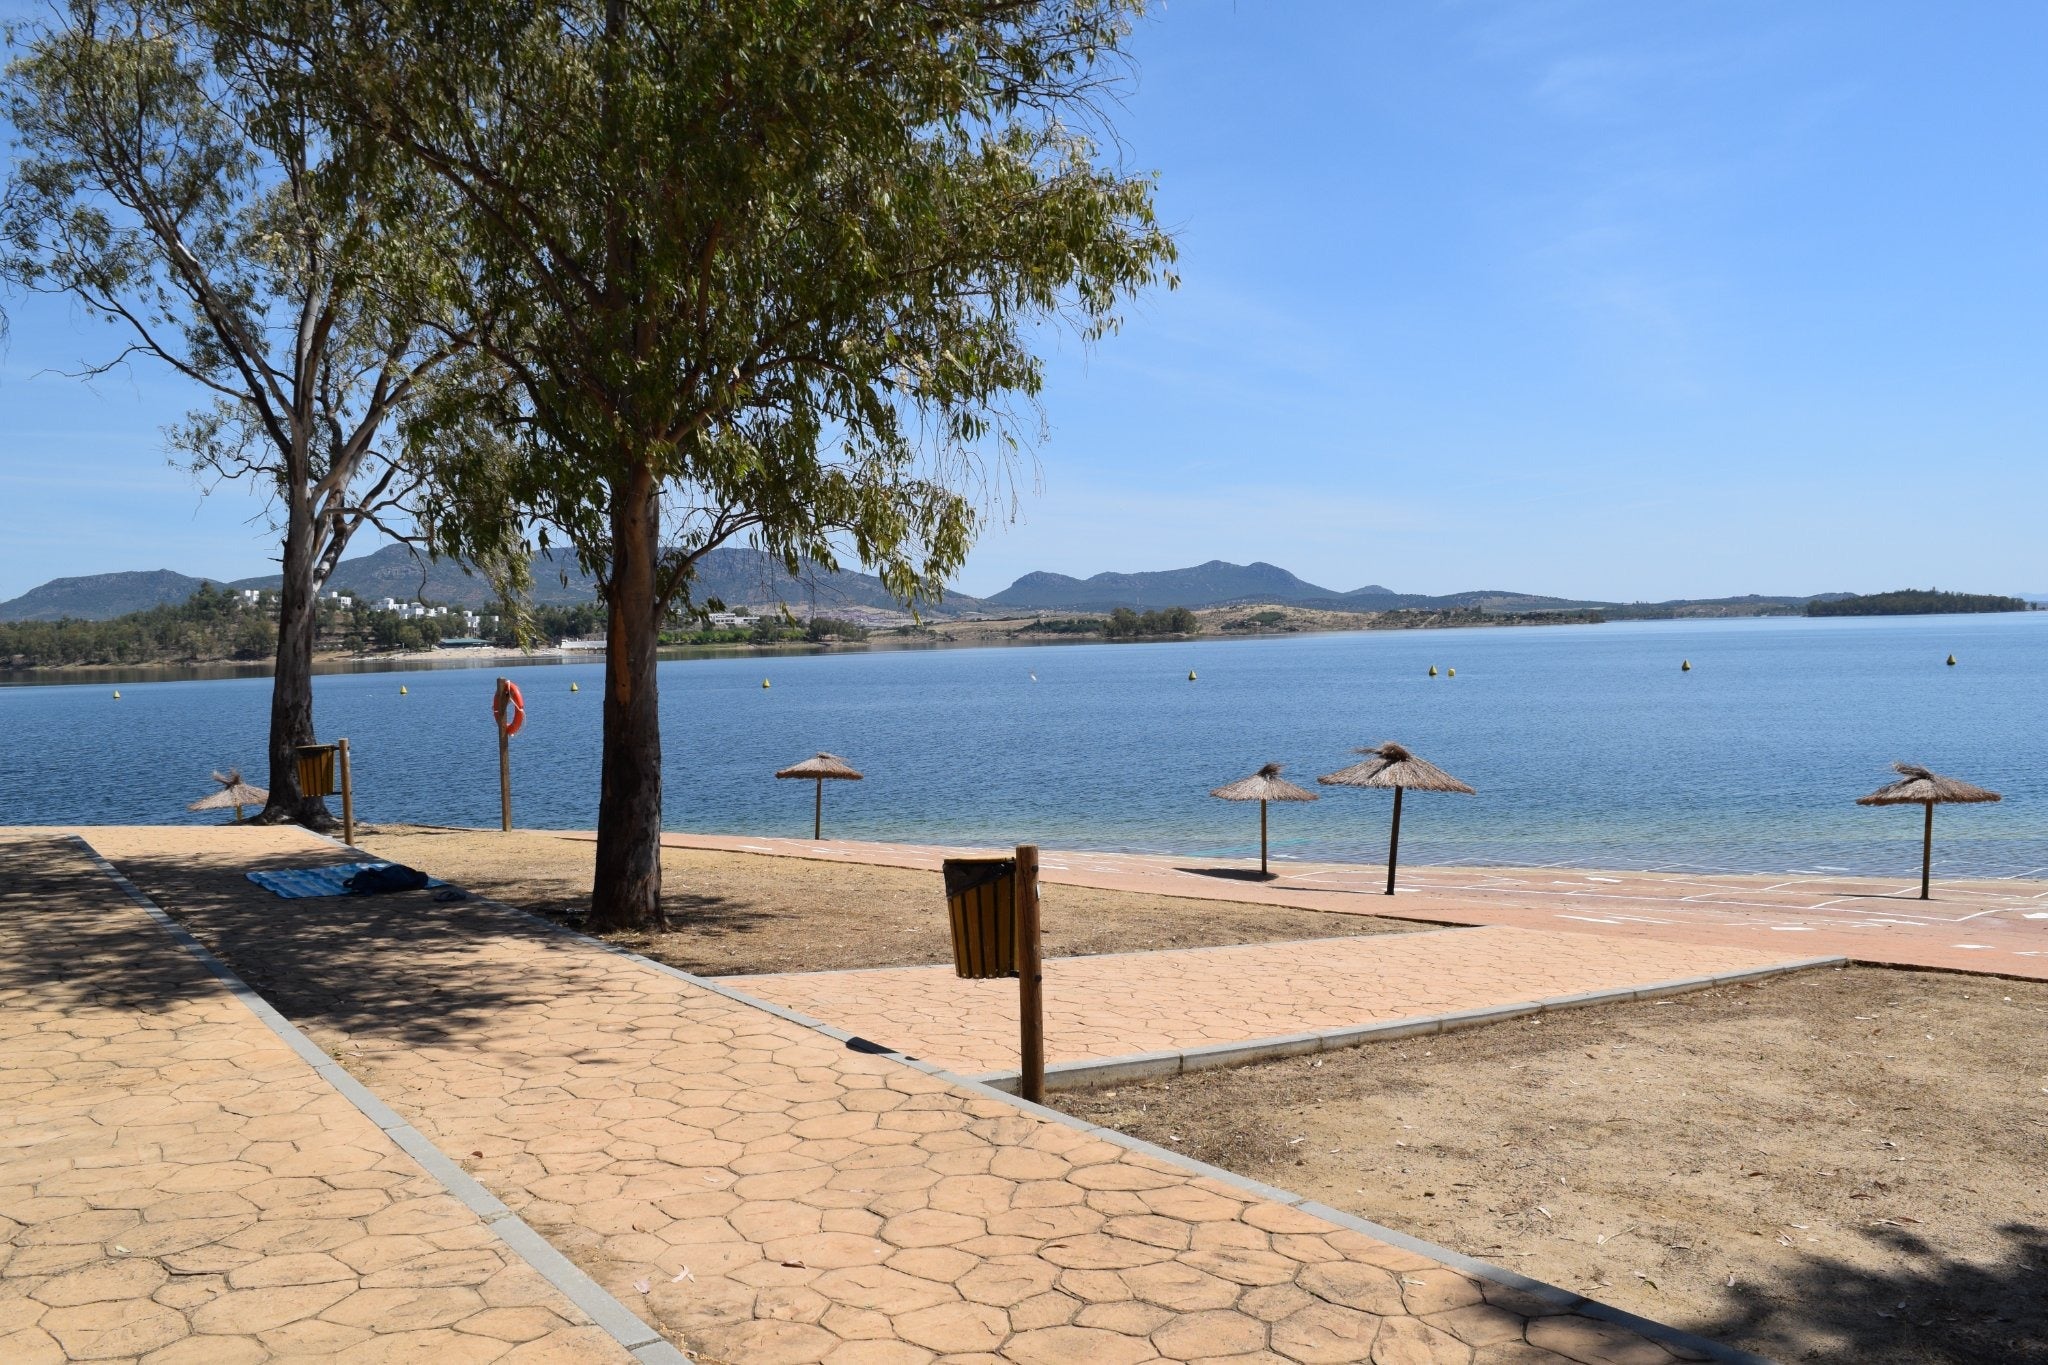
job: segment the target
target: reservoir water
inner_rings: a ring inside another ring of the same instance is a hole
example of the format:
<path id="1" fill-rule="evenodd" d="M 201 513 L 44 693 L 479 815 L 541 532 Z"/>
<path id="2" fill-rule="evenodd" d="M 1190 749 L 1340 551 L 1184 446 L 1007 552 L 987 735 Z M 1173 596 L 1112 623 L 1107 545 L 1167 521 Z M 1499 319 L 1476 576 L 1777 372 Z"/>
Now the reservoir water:
<path id="1" fill-rule="evenodd" d="M 1616 623 L 1594 626 L 1381 632 L 1123 645 L 1071 645 L 676 660 L 661 665 L 666 823 L 673 830 L 807 836 L 813 789 L 771 774 L 822 748 L 846 756 L 867 778 L 826 786 L 827 837 L 1166 852 L 1199 856 L 1256 855 L 1257 808 L 1210 799 L 1208 790 L 1275 760 L 1301 785 L 1355 761 L 1351 748 L 1394 738 L 1479 789 L 1476 796 L 1411 794 L 1404 813 L 1403 861 L 1917 874 L 1920 809 L 1856 807 L 1853 799 L 1890 780 L 1889 761 L 1904 758 L 2004 792 L 2002 805 L 1943 808 L 1937 815 L 1936 875 L 2048 876 L 2048 612 L 2013 615 Z M 173 681 L 105 683 L 0 688 L 0 824 L 219 821 L 183 808 L 211 789 L 208 770 L 236 766 L 262 784 L 267 678 Z M 322 675 L 314 685 L 321 738 L 351 738 L 360 820 L 495 825 L 497 793 L 490 668 Z M 525 691 L 530 720 L 513 742 L 515 821 L 533 827 L 590 828 L 597 806 L 601 665 L 504 667 Z M 1321 788 L 1323 800 L 1271 809 L 1276 857 L 1371 861 L 1383 858 L 1390 793 Z"/>

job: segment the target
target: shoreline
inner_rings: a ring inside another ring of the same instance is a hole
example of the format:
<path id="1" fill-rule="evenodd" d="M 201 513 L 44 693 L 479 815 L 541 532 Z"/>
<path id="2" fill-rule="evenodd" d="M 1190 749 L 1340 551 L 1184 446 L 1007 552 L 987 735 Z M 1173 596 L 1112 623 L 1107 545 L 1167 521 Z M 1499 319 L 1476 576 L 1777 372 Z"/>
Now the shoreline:
<path id="1" fill-rule="evenodd" d="M 1201 633 L 1108 640 L 1099 635 L 1021 634 L 1002 629 L 1042 617 L 964 620 L 933 626 L 933 635 L 884 637 L 858 641 L 798 641 L 665 646 L 657 653 L 660 661 L 935 650 L 1053 646 L 1177 644 L 1203 645 L 1283 638 L 1321 638 L 1335 635 L 1612 627 L 1731 624 L 1758 621 L 1873 625 L 1917 620 L 1976 619 L 1979 614 L 1933 613 L 1824 617 L 1757 615 L 1717 617 L 1625 618 L 1597 621 L 1520 619 L 1380 622 L 1355 625 L 1303 620 L 1292 629 L 1222 630 L 1222 619 L 1263 610 L 1253 605 L 1200 611 L 1205 628 Z M 0 664 L 0 687 L 135 683 L 268 677 L 274 672 L 271 661 L 204 660 L 35 667 Z M 490 647 L 360 654 L 328 653 L 315 656 L 314 675 L 604 662 L 604 651 L 545 647 L 526 651 Z"/>

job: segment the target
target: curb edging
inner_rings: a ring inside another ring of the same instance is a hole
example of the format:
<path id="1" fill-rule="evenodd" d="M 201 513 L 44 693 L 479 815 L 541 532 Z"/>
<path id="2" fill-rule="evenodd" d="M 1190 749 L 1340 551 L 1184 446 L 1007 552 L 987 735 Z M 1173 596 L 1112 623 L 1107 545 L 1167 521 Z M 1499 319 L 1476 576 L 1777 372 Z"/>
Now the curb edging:
<path id="1" fill-rule="evenodd" d="M 1448 1033 L 1529 1016 L 1603 1004 L 1657 999 L 1808 970 L 1851 965 L 1847 957 L 1836 955 L 1787 960 L 1758 967 L 1674 979 L 1644 986 L 1626 986 L 1540 999 L 1257 1039 L 1054 1064 L 1046 1068 L 1047 1090 L 1065 1090 L 1110 1082 L 1160 1079 L 1178 1074 L 1245 1065 L 1425 1035 Z M 976 1082 L 1010 1094 L 1019 1081 L 1016 1070 L 1002 1070 L 974 1076 Z"/>

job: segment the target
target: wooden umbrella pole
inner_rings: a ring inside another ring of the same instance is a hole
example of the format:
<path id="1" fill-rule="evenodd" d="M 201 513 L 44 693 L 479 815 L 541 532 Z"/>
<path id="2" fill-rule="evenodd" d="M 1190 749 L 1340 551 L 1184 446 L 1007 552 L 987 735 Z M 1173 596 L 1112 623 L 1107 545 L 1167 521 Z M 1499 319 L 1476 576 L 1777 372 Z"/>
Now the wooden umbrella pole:
<path id="1" fill-rule="evenodd" d="M 1268 841 L 1267 802 L 1262 799 L 1260 803 L 1261 823 L 1261 876 L 1268 876 Z"/>
<path id="2" fill-rule="evenodd" d="M 1387 881 L 1385 894 L 1391 896 L 1395 894 L 1395 883 L 1399 835 L 1403 796 L 1403 788 L 1396 785 L 1394 799 L 1388 858 Z"/>
<path id="3" fill-rule="evenodd" d="M 1934 811 L 1934 803 L 1930 801 L 1925 803 L 1925 817 L 1923 833 L 1923 858 L 1922 883 L 1920 897 L 1923 901 L 1930 899 L 1931 853 L 1931 845 Z"/>
<path id="4" fill-rule="evenodd" d="M 352 775 L 349 742 L 345 737 L 338 740 L 338 750 L 344 830 L 344 843 L 353 847 Z"/>
<path id="5" fill-rule="evenodd" d="M 1015 963 L 1020 985 L 1020 1097 L 1034 1103 L 1044 1102 L 1045 1055 L 1043 1021 L 1041 934 L 1038 883 L 1039 847 L 1027 844 L 1015 847 L 1014 880 Z"/>
<path id="6" fill-rule="evenodd" d="M 512 816 L 509 765 L 509 730 L 501 715 L 506 708 L 501 704 L 495 708 L 500 717 L 497 721 L 501 800 L 501 830 L 509 832 L 512 827 Z M 498 698 L 502 703 L 507 685 L 507 680 L 501 677 L 497 681 Z"/>
<path id="7" fill-rule="evenodd" d="M 823 779 L 819 778 L 816 782 L 816 790 L 814 808 L 814 841 L 821 841 L 822 811 L 822 787 Z"/>

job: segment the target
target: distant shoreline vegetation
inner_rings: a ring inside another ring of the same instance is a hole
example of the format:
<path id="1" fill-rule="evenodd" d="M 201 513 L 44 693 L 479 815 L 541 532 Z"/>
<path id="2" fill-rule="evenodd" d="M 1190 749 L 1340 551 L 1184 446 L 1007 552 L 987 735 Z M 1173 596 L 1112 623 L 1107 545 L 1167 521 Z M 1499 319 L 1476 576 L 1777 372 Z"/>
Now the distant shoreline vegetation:
<path id="1" fill-rule="evenodd" d="M 1906 589 L 1875 594 L 1853 595 L 1828 600 L 1816 599 L 1806 605 L 1805 614 L 1811 617 L 1873 616 L 2023 612 L 2035 609 L 2031 603 L 2021 598 L 1997 595 Z"/>

